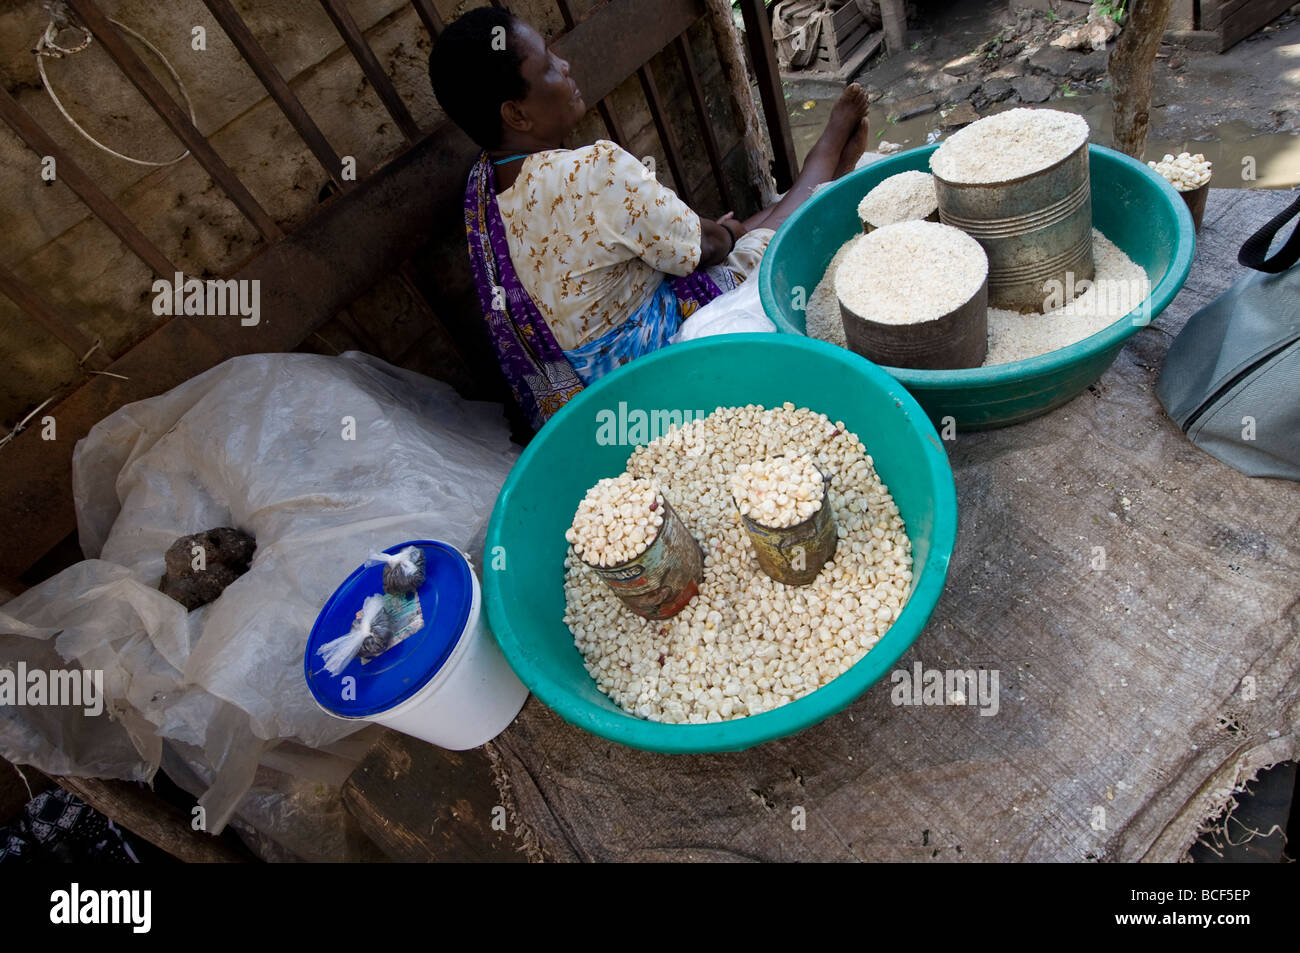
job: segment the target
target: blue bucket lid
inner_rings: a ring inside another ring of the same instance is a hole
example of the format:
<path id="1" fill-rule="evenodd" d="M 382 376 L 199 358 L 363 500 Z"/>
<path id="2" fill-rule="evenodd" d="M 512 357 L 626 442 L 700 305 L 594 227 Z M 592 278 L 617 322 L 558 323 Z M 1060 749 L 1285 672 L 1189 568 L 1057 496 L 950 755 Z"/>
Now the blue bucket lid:
<path id="1" fill-rule="evenodd" d="M 423 628 L 364 665 L 358 656 L 335 677 L 326 671 L 317 649 L 348 632 L 366 597 L 383 591 L 383 564 L 358 567 L 338 588 L 319 614 L 308 639 L 304 660 L 304 671 L 311 694 L 322 707 L 339 716 L 362 719 L 391 709 L 412 696 L 438 673 L 453 651 L 468 621 L 473 595 L 473 574 L 467 561 L 457 549 L 439 541 L 417 540 L 395 545 L 382 551 L 391 555 L 412 544 L 421 548 L 426 556 L 426 580 L 416 594 L 423 614 Z"/>

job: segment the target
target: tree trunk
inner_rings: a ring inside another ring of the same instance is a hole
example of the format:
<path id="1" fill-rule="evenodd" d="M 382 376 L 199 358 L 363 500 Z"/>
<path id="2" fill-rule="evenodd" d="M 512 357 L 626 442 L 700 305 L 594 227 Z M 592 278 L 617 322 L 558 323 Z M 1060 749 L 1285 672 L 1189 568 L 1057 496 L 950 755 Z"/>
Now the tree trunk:
<path id="1" fill-rule="evenodd" d="M 891 55 L 897 55 L 905 49 L 906 13 L 906 7 L 905 0 L 880 0 L 880 7 L 886 38 L 886 44 L 888 51 Z"/>
<path id="2" fill-rule="evenodd" d="M 1153 62 L 1162 38 L 1173 0 L 1130 0 L 1121 33 L 1109 61 L 1109 74 L 1112 86 L 1114 144 L 1117 149 L 1135 158 L 1141 159 L 1148 134 Z"/>

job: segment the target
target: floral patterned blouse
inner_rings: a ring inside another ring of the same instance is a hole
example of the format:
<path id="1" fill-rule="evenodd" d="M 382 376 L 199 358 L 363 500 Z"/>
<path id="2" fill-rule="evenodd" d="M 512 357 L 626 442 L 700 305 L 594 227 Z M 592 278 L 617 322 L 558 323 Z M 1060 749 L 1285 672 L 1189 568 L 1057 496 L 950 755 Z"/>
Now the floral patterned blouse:
<path id="1" fill-rule="evenodd" d="M 497 196 L 515 271 L 548 323 L 560 347 L 569 351 L 622 323 L 649 299 L 667 274 L 682 276 L 696 270 L 702 252 L 699 216 L 669 189 L 660 184 L 639 160 L 611 141 L 601 140 L 580 149 L 544 151 L 527 157 L 514 184 Z"/>

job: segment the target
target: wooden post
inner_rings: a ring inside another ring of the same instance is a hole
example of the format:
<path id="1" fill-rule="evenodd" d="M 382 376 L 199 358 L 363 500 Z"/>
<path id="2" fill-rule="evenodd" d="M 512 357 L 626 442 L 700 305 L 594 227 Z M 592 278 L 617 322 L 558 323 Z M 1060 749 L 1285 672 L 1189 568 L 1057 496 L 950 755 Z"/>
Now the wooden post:
<path id="1" fill-rule="evenodd" d="M 798 165 L 777 62 L 768 12 L 760 0 L 741 0 L 741 8 L 750 55 L 750 62 L 763 106 L 773 152 L 773 172 L 778 190 L 789 190 L 798 172 Z"/>
<path id="2" fill-rule="evenodd" d="M 1153 63 L 1160 44 L 1173 0 L 1130 0 L 1122 31 L 1109 60 L 1109 71 L 1112 87 L 1112 115 L 1114 144 L 1117 149 L 1135 158 L 1141 159 L 1148 134 Z"/>
<path id="3" fill-rule="evenodd" d="M 897 55 L 905 50 L 906 15 L 905 0 L 880 0 L 880 9 L 887 48 L 890 55 Z"/>
<path id="4" fill-rule="evenodd" d="M 733 110 L 742 129 L 742 136 L 752 183 L 758 193 L 761 206 L 766 207 L 774 202 L 778 193 L 771 171 L 772 151 L 764 140 L 756 106 L 754 102 L 740 38 L 736 30 L 728 0 L 706 0 L 707 12 L 718 58 L 730 90 Z"/>

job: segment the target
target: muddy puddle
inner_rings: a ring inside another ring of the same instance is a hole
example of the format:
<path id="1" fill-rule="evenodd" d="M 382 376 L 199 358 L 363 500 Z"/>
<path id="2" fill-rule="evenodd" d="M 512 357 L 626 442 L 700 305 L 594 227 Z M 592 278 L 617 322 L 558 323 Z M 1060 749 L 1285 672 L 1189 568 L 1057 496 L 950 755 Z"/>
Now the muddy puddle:
<path id="1" fill-rule="evenodd" d="M 1203 135 L 1178 140 L 1149 138 L 1145 158 L 1158 160 L 1166 154 L 1203 153 L 1213 164 L 1212 188 L 1292 188 L 1300 184 L 1300 134 L 1258 134 L 1245 122 L 1230 122 L 1207 129 Z M 874 103 L 869 114 L 874 150 L 883 139 L 910 148 L 939 141 L 944 136 L 938 111 L 893 123 L 887 121 L 886 108 Z M 1065 96 L 1041 106 L 1080 114 L 1089 122 L 1092 142 L 1111 147 L 1110 96 L 1104 91 Z M 790 103 L 791 124 L 797 153 L 801 162 L 825 125 L 834 99 L 819 99 Z M 1000 103 L 987 108 L 985 115 L 1014 108 L 1012 104 Z M 1171 103 L 1166 109 L 1190 108 Z"/>

